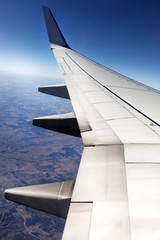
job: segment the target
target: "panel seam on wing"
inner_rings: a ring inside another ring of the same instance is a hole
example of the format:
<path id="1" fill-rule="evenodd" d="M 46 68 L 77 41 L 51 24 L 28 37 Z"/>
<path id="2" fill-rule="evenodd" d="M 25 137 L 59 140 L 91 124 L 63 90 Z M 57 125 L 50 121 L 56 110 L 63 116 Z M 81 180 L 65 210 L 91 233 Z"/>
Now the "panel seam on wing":
<path id="1" fill-rule="evenodd" d="M 119 96 L 107 87 L 106 86 L 102 84 L 96 79 L 85 70 L 80 66 L 79 65 L 80 64 L 77 64 L 71 56 L 66 52 L 65 53 L 78 67 L 79 66 L 79 68 L 83 69 L 81 70 L 83 71 L 96 82 L 100 85 L 106 89 L 115 96 L 128 105 L 136 111 L 148 119 L 152 122 L 159 126 L 160 128 L 160 124 L 155 121 L 139 110 L 132 105 L 128 102 Z"/>

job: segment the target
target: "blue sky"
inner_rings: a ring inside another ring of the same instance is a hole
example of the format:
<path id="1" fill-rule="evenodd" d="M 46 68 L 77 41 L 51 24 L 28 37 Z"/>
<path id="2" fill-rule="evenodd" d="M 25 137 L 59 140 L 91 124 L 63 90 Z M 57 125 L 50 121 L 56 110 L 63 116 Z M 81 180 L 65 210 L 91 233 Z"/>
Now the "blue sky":
<path id="1" fill-rule="evenodd" d="M 67 42 L 73 49 L 94 60 L 110 68 L 134 79 L 145 83 L 160 89 L 160 2 L 155 0 L 152 1 L 138 0 L 81 0 L 77 1 L 73 0 L 22 0 L 6 0 L 0 2 L 0 71 L 15 74 L 21 73 L 25 74 L 57 78 L 62 78 L 62 75 L 51 52 L 41 6 L 45 5 L 50 8 Z"/>

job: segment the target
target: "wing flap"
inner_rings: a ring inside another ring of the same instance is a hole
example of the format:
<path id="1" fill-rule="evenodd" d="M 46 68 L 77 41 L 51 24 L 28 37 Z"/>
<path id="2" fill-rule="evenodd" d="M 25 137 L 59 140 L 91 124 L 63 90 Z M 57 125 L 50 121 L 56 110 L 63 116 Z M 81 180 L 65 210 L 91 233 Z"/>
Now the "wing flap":
<path id="1" fill-rule="evenodd" d="M 126 200 L 126 191 L 125 168 L 125 163 L 123 149 L 123 145 L 108 145 L 110 146 L 105 146 L 85 147 L 83 152 L 81 161 L 72 197 L 72 201 L 108 201 L 112 200 L 117 201 Z"/>
<path id="2" fill-rule="evenodd" d="M 130 214 L 130 224 L 132 235 L 132 240 L 149 240 L 153 239 L 155 240 L 159 238 L 160 234 L 160 228 L 159 230 L 160 222 L 160 182 L 160 164 L 151 164 L 136 163 L 132 164 L 126 164 L 126 173 L 128 189 L 129 212 Z M 154 160 L 154 156 L 157 153 L 153 153 L 152 157 Z"/>
<path id="3" fill-rule="evenodd" d="M 71 202 L 70 207 L 65 228 L 63 235 L 62 240 L 84 240 L 88 240 L 89 238 L 90 231 L 90 227 L 92 211 L 92 203 L 83 203 L 78 202 L 80 203 L 72 203 Z"/>
<path id="4" fill-rule="evenodd" d="M 124 147 L 125 155 L 125 159 L 126 163 L 147 163 L 145 164 L 153 163 L 157 164 L 160 163 L 160 144 L 148 144 L 142 143 L 140 144 L 125 144 Z"/>
<path id="5" fill-rule="evenodd" d="M 123 149 L 123 145 L 112 145 L 108 146 L 85 147 L 83 153 L 78 173 L 77 178 L 72 197 L 72 202 L 70 207 L 62 240 L 74 240 L 77 233 L 77 239 L 91 239 L 93 240 L 116 239 L 130 240 L 129 218 L 127 194 L 127 188 L 124 156 Z M 84 206 L 88 211 L 79 208 L 78 211 L 76 208 L 79 204 Z M 80 218 L 86 216 L 86 219 Z M 85 236 L 82 236 L 84 230 Z"/>

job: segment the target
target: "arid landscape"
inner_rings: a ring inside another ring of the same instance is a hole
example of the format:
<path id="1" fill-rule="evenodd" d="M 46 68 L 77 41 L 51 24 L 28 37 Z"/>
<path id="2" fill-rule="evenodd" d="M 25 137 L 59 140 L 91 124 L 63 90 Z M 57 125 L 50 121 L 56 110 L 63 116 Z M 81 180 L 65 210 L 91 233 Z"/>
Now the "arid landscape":
<path id="1" fill-rule="evenodd" d="M 7 201 L 4 197 L 3 192 L 7 188 L 60 181 L 75 179 L 83 147 L 81 139 L 50 131 L 36 127 L 32 125 L 32 119 L 35 117 L 71 112 L 72 108 L 70 101 L 39 93 L 37 90 L 39 86 L 55 84 L 61 82 L 56 80 L 33 77 L 15 76 L 7 76 L 5 75 L 0 77 L 1 84 L 0 93 L 0 105 L 1 109 L 0 118 L 0 200 L 1 204 L 0 209 L 0 240 L 17 240 L 26 239 L 30 240 L 37 239 L 44 240 L 53 239 L 60 240 L 62 236 L 65 220 L 45 213 L 41 212 Z"/>

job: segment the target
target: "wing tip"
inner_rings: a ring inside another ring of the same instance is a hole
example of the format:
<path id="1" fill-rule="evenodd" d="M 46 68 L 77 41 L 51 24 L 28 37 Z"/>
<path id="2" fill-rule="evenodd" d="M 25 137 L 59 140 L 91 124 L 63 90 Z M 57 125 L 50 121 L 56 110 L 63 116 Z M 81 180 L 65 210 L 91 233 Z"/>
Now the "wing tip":
<path id="1" fill-rule="evenodd" d="M 48 33 L 49 41 L 50 39 L 51 48 L 56 48 L 58 46 L 67 48 L 71 49 L 70 48 L 65 39 L 53 15 L 51 11 L 48 7 L 43 5 L 44 6 L 42 6 L 45 19 Z"/>

